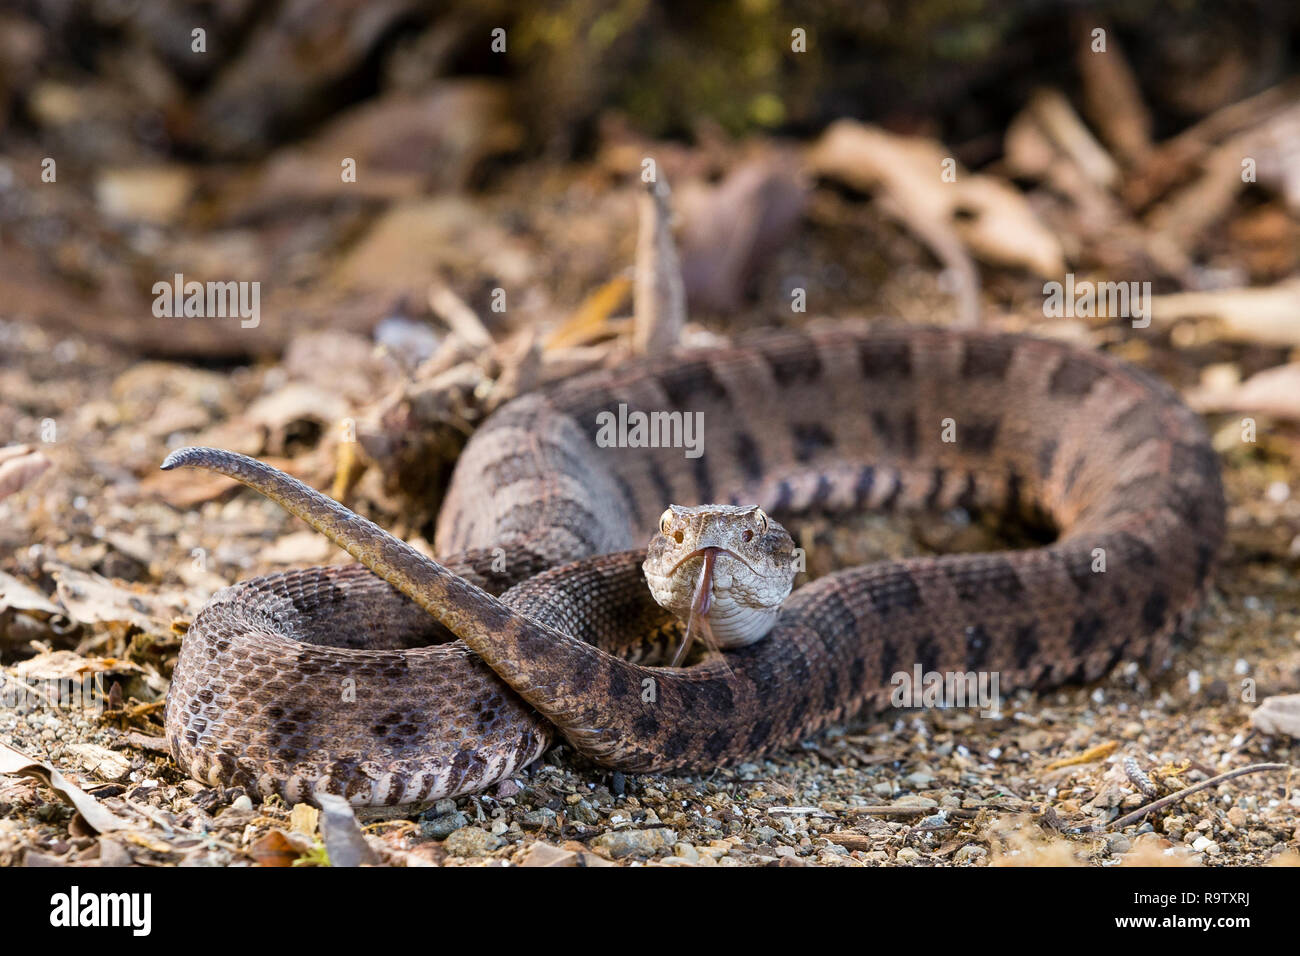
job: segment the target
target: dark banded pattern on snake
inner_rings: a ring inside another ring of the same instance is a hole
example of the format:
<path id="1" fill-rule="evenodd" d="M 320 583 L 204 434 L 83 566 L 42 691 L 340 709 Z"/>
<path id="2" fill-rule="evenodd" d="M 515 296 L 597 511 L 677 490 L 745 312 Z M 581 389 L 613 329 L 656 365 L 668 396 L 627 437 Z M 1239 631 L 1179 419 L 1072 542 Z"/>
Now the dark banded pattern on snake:
<path id="1" fill-rule="evenodd" d="M 319 791 L 344 794 L 356 804 L 409 803 L 484 788 L 539 756 L 556 732 L 600 764 L 629 771 L 707 768 L 788 747 L 863 708 L 883 707 L 897 670 L 997 670 L 1004 689 L 1095 679 L 1123 658 L 1162 663 L 1181 619 L 1203 593 L 1222 544 L 1225 508 L 1218 464 L 1199 419 L 1165 385 L 1114 358 L 1019 336 L 923 329 L 837 328 L 759 335 L 732 348 L 688 351 L 579 378 L 508 403 L 479 428 L 459 462 L 439 519 L 436 564 L 320 494 L 247 458 L 210 450 L 181 450 L 166 464 L 210 467 L 254 485 L 342 545 L 389 584 L 357 566 L 310 569 L 244 582 L 213 597 L 186 636 L 167 702 L 166 729 L 175 758 L 200 780 L 306 800 Z M 1047 518 L 1061 530 L 1054 544 L 1029 550 L 890 561 L 839 571 L 795 591 L 766 639 L 679 670 L 636 662 L 647 646 L 662 646 L 677 625 L 649 599 L 640 569 L 645 541 L 666 504 L 756 503 L 779 517 L 810 510 L 965 508 Z M 705 454 L 691 460 L 678 448 L 601 448 L 595 443 L 599 411 L 703 412 Z"/>

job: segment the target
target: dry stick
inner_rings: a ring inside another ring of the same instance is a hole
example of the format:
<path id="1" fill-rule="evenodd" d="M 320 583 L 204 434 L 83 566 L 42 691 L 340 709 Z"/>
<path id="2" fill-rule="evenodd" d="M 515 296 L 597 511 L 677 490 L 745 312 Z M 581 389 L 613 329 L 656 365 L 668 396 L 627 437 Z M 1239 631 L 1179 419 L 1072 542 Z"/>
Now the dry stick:
<path id="1" fill-rule="evenodd" d="M 666 352 L 678 344 L 686 319 L 686 306 L 684 284 L 671 226 L 670 193 L 666 182 L 660 177 L 646 184 L 639 198 L 639 219 L 634 290 L 633 348 L 638 354 L 651 355 Z"/>
<path id="2" fill-rule="evenodd" d="M 494 343 L 492 336 L 475 311 L 448 286 L 440 281 L 436 281 L 430 284 L 428 291 L 428 303 L 432 311 L 441 318 L 450 328 L 470 345 L 477 349 L 490 348 Z"/>
<path id="3" fill-rule="evenodd" d="M 138 749 L 156 753 L 171 755 L 170 746 L 164 736 L 149 735 L 136 731 L 128 731 L 123 738 L 132 746 Z"/>
<path id="4" fill-rule="evenodd" d="M 1285 769 L 1293 769 L 1290 764 L 1278 763 L 1262 763 L 1248 766 L 1224 773 L 1193 785 L 1155 801 L 1142 808 L 1114 821 L 1105 828 L 1115 830 L 1139 821 L 1148 814 L 1182 800 L 1194 793 L 1234 778 L 1257 772 Z M 1074 832 L 1100 832 L 1100 828 L 1077 828 Z"/>
<path id="5" fill-rule="evenodd" d="M 862 806 L 846 808 L 845 812 L 850 815 L 883 815 L 916 816 L 914 815 L 928 816 L 937 813 L 939 808 L 935 807 L 900 806 L 880 805 L 878 806 Z"/>
<path id="6" fill-rule="evenodd" d="M 866 806 L 846 808 L 843 812 L 849 815 L 906 816 L 931 816 L 941 812 L 951 817 L 962 819 L 970 819 L 975 817 L 982 811 L 1010 813 L 1028 813 L 1037 812 L 1038 806 L 1015 807 L 996 805 L 989 805 L 971 808 L 955 808 L 896 806 L 882 805 L 884 806 Z"/>

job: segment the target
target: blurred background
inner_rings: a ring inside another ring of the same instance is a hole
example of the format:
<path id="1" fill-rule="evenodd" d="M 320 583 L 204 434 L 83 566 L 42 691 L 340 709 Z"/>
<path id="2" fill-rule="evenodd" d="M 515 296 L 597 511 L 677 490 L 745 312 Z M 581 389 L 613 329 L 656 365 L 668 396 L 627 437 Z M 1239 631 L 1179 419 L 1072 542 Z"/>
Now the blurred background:
<path id="1" fill-rule="evenodd" d="M 1300 10 L 1288 2 L 989 3 L 940 0 L 825 3 L 457 2 L 302 0 L 195 3 L 32 0 L 6 4 L 0 16 L 0 305 L 6 314 L 152 353 L 228 359 L 280 353 L 292 336 L 312 327 L 368 333 L 387 315 L 429 320 L 427 280 L 436 277 L 502 329 L 562 318 L 631 261 L 635 236 L 633 186 L 651 155 L 670 183 L 692 317 L 744 314 L 755 323 L 789 317 L 790 288 L 807 289 L 809 312 L 973 313 L 1037 311 L 1040 282 L 1066 270 L 1155 283 L 1157 292 L 1272 284 L 1295 270 L 1300 193 L 1295 74 Z M 157 321 L 150 313 L 152 283 L 181 272 L 190 280 L 260 280 L 262 323 L 235 335 L 225 323 Z M 847 117 L 883 134 L 817 150 L 830 123 Z M 949 157 L 962 172 L 958 189 L 944 189 L 934 168 Z M 505 313 L 488 312 L 490 291 L 510 293 Z M 1253 183 L 1242 181 L 1243 156 L 1256 160 Z M 355 161 L 355 182 L 340 176 L 343 159 Z"/>

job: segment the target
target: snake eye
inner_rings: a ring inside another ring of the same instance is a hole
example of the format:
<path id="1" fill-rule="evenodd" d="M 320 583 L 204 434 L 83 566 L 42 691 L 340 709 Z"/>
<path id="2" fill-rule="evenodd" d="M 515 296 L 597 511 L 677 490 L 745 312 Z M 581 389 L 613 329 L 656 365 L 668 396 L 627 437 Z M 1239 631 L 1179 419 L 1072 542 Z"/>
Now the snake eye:
<path id="1" fill-rule="evenodd" d="M 756 517 L 760 534 L 764 534 L 768 531 L 769 523 L 768 517 L 763 510 L 760 508 L 756 510 Z"/>
<path id="2" fill-rule="evenodd" d="M 667 535 L 671 526 L 672 518 L 672 513 L 671 509 L 667 509 L 660 517 L 659 525 L 661 533 Z"/>

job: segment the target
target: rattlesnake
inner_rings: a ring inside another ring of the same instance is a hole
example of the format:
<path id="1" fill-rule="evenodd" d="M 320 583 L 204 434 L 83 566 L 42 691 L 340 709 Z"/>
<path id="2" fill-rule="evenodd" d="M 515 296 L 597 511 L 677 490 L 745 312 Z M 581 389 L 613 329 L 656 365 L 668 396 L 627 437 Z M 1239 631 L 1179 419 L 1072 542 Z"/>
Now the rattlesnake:
<path id="1" fill-rule="evenodd" d="M 360 805 L 420 802 L 486 788 L 540 756 L 558 732 L 578 751 L 604 766 L 637 772 L 711 768 L 789 746 L 862 709 L 886 706 L 892 673 L 912 670 L 997 672 L 1003 689 L 1095 679 L 1122 659 L 1165 663 L 1172 635 L 1206 588 L 1224 538 L 1225 507 L 1218 463 L 1200 420 L 1163 383 L 1113 358 L 1050 341 L 993 333 L 845 325 L 753 336 L 731 347 L 683 351 L 581 376 L 507 403 L 478 428 L 459 460 L 438 520 L 434 562 L 316 491 L 249 458 L 209 449 L 182 449 L 163 464 L 205 466 L 256 487 L 348 550 L 364 565 L 314 568 L 254 579 L 219 592 L 197 615 L 184 640 L 167 701 L 165 724 L 173 756 L 198 780 L 301 800 L 332 792 Z M 655 656 L 681 636 L 679 623 L 649 598 L 642 566 L 648 534 L 666 548 L 656 521 L 667 505 L 753 504 L 776 517 L 810 511 L 925 509 L 1038 517 L 1060 529 L 1055 542 L 1025 550 L 884 561 L 828 574 L 792 593 L 763 638 L 674 669 Z M 602 447 L 600 413 L 703 412 L 703 454 L 693 457 L 680 448 Z"/>

